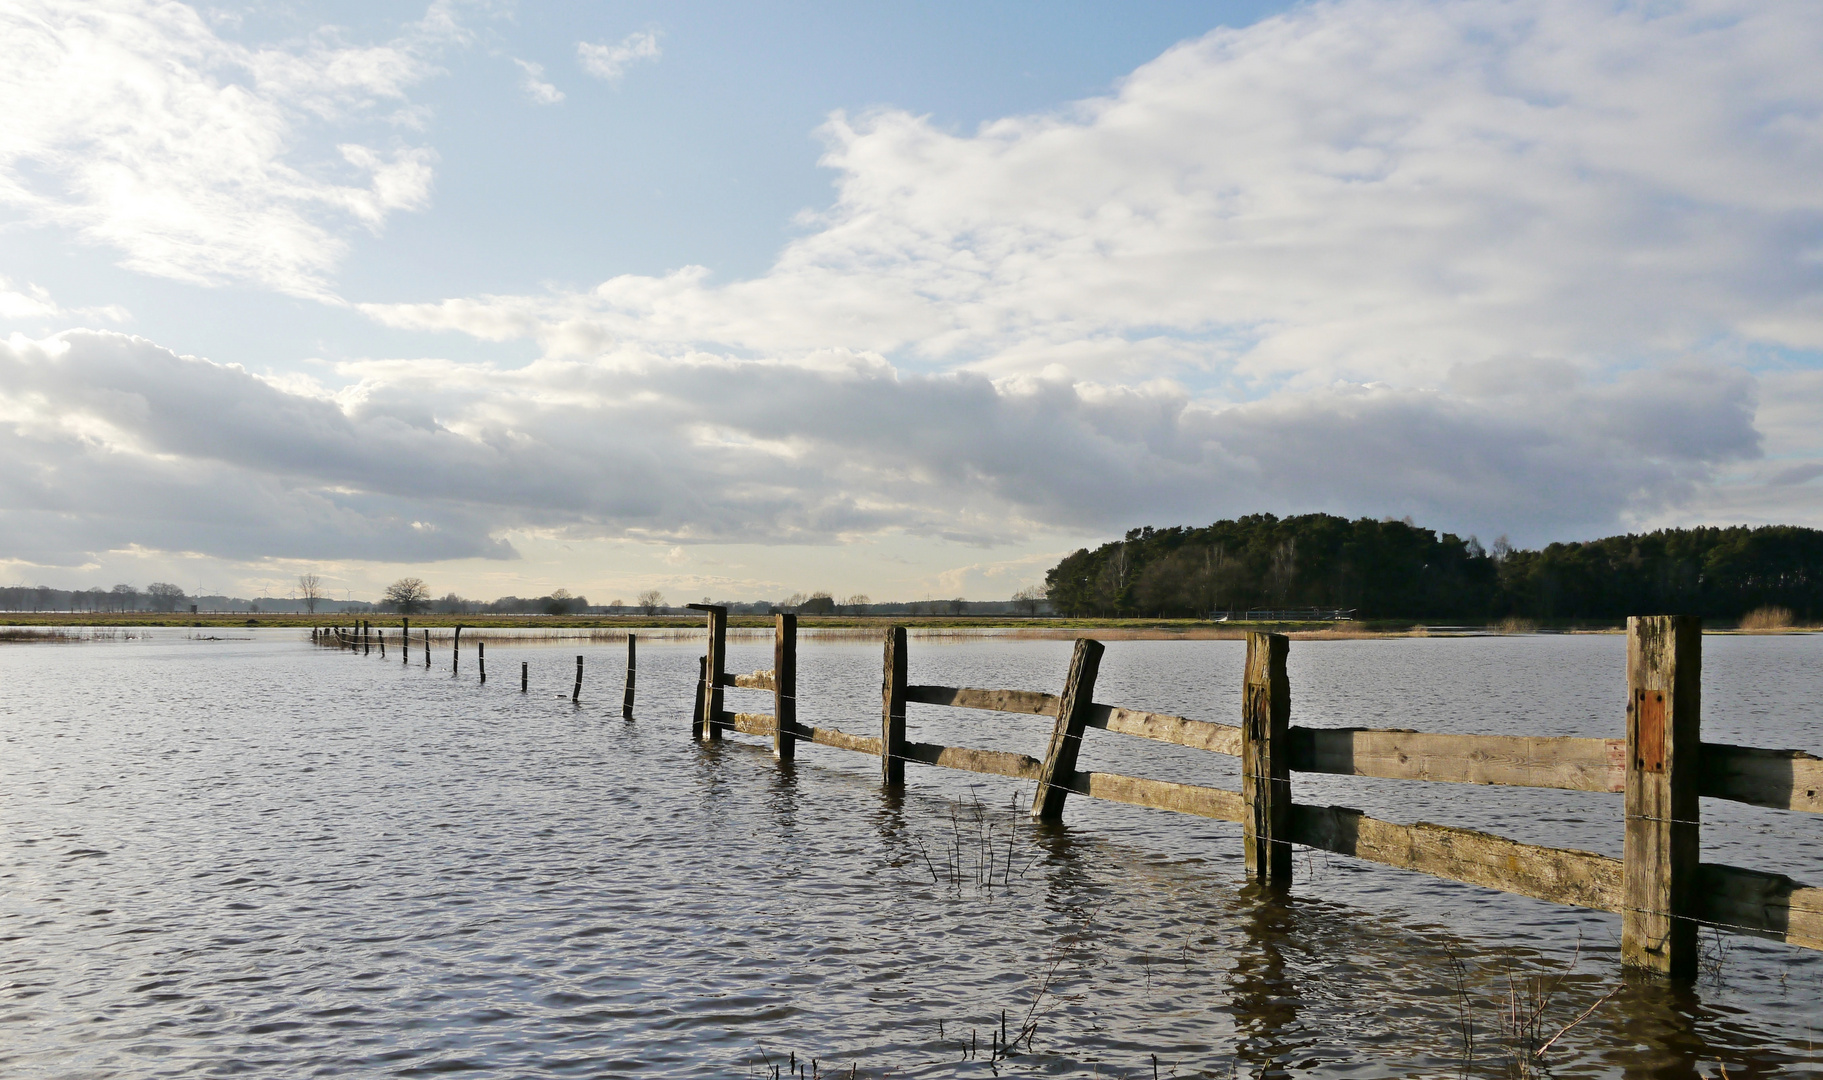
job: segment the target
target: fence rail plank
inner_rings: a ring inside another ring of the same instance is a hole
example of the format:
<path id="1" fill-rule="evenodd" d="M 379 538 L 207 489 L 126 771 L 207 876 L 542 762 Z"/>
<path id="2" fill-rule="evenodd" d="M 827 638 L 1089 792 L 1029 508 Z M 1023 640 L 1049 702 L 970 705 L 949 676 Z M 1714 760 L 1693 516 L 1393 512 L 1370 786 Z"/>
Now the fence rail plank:
<path id="1" fill-rule="evenodd" d="M 795 726 L 795 737 L 800 740 L 880 757 L 882 744 L 881 738 L 856 735 L 836 729 L 817 728 L 800 724 Z"/>
<path id="2" fill-rule="evenodd" d="M 774 735 L 777 729 L 776 718 L 770 714 L 750 713 L 733 713 L 724 711 L 722 715 L 723 723 L 738 732 L 751 735 L 770 737 Z"/>
<path id="3" fill-rule="evenodd" d="M 1013 752 L 987 750 L 908 741 L 904 746 L 904 755 L 907 760 L 964 771 L 1022 779 L 1036 779 L 1042 767 L 1042 762 L 1030 756 Z"/>
<path id="4" fill-rule="evenodd" d="M 1612 912 L 1622 911 L 1622 863 L 1618 860 L 1588 852 L 1530 845 L 1479 831 L 1424 823 L 1402 825 L 1378 820 L 1351 808 L 1293 805 L 1291 832 L 1293 842 L 1390 866 L 1564 904 Z"/>
<path id="5" fill-rule="evenodd" d="M 1703 743 L 1698 794 L 1772 808 L 1823 814 L 1823 759 L 1798 750 L 1774 750 L 1710 743 Z"/>
<path id="6" fill-rule="evenodd" d="M 1391 729 L 1293 727 L 1291 731 L 1291 768 L 1296 771 L 1443 782 L 1502 785 L 1617 793 L 1625 790 L 1625 741 L 1620 739 L 1435 734 Z"/>
<path id="7" fill-rule="evenodd" d="M 1093 798 L 1139 806 L 1183 813 L 1242 824 L 1247 816 L 1246 799 L 1237 791 L 1107 773 L 1078 773 L 1078 791 Z"/>
<path id="8" fill-rule="evenodd" d="M 911 685 L 906 687 L 905 700 L 909 702 L 1002 712 L 1028 714 L 1055 717 L 1059 698 L 1048 693 L 999 689 L 984 689 L 930 685 Z"/>
<path id="9" fill-rule="evenodd" d="M 772 691 L 776 689 L 775 671 L 771 670 L 761 670 L 750 673 L 740 674 L 723 673 L 720 677 L 721 685 L 742 688 Z"/>
<path id="10" fill-rule="evenodd" d="M 1703 863 L 1697 872 L 1696 918 L 1814 949 L 1823 949 L 1823 889 L 1805 886 L 1783 875 Z"/>
<path id="11" fill-rule="evenodd" d="M 1178 716 L 1122 708 L 1098 703 L 1092 706 L 1087 726 L 1109 731 L 1237 757 L 1241 748 L 1241 729 L 1236 726 L 1193 720 Z"/>

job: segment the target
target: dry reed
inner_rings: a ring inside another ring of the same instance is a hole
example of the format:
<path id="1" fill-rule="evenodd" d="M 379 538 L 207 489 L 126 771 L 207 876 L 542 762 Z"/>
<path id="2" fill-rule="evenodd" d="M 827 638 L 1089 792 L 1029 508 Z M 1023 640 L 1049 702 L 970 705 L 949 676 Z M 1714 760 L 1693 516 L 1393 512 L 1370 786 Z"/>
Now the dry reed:
<path id="1" fill-rule="evenodd" d="M 1762 606 L 1743 616 L 1738 625 L 1739 630 L 1764 632 L 1788 629 L 1794 625 L 1793 614 L 1790 609 L 1778 606 Z"/>

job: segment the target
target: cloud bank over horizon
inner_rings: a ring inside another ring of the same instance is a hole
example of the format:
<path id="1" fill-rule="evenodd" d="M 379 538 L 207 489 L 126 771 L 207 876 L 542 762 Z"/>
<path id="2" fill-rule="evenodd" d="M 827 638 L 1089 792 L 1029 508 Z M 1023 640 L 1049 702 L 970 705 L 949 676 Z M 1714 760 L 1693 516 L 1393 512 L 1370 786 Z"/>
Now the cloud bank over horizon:
<path id="1" fill-rule="evenodd" d="M 1264 511 L 1413 516 L 1425 524 L 1530 543 L 1664 524 L 1778 520 L 1823 526 L 1823 240 L 1823 24 L 1801 3 L 1628 5 L 1342 0 L 1185 41 L 1130 74 L 1109 95 L 956 133 L 903 109 L 833 114 L 822 131 L 836 192 L 760 276 L 723 283 L 706 267 L 529 291 L 356 305 L 377 326 L 420 335 L 427 355 L 451 334 L 502 347 L 497 359 L 371 358 L 261 375 L 163 343 L 90 328 L 0 344 L 0 440 L 7 448 L 0 552 L 42 566 L 74 565 L 98 551 L 132 544 L 230 559 L 512 560 L 514 530 L 570 541 L 826 546 L 886 534 L 992 548 Z M 200 261 L 219 247 L 239 274 L 295 294 L 328 288 L 338 247 L 329 225 L 277 263 L 248 262 L 289 181 L 265 165 L 236 182 L 242 225 L 195 237 Z M 192 273 L 90 199 L 0 194 L 118 245 L 154 273 Z M 429 199 L 428 173 L 382 197 L 376 172 L 363 224 Z M 391 100 L 424 72 L 405 64 L 387 76 L 348 76 L 365 101 Z M 655 36 L 628 36 L 614 64 L 657 56 Z M 99 158 L 125 161 L 141 151 L 118 139 Z M 65 175 L 100 167 L 71 149 Z M 428 162 L 428 145 L 390 160 Z"/>

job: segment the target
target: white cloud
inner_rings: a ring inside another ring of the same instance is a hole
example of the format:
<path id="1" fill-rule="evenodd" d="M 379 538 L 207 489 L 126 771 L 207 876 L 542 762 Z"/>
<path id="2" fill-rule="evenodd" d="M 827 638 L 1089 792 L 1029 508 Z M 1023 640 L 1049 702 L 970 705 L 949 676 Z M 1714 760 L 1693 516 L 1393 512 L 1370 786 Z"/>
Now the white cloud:
<path id="1" fill-rule="evenodd" d="M 615 45 L 580 42 L 576 46 L 579 61 L 587 73 L 612 82 L 619 82 L 629 65 L 640 60 L 657 60 L 662 53 L 655 33 L 649 32 L 634 32 Z"/>
<path id="2" fill-rule="evenodd" d="M 544 69 L 542 65 L 514 57 L 514 63 L 521 68 L 523 75 L 521 86 L 530 101 L 536 104 L 545 105 L 552 105 L 562 102 L 565 98 L 565 94 L 554 85 L 544 80 Z"/>
<path id="3" fill-rule="evenodd" d="M 71 227 L 86 241 L 118 249 L 124 267 L 193 283 L 248 281 L 296 295 L 324 296 L 329 274 L 347 247 L 335 228 L 339 217 L 377 229 L 393 212 L 424 207 L 430 194 L 432 153 L 388 141 L 386 148 L 351 142 L 340 148 L 345 168 L 296 164 L 297 146 L 309 128 L 375 124 L 388 129 L 416 121 L 405 93 L 435 70 L 429 59 L 437 46 L 461 38 L 447 10 L 439 3 L 400 40 L 381 46 L 345 46 L 326 33 L 294 48 L 253 48 L 219 38 L 191 6 L 147 0 L 23 0 L 0 9 L 0 44 L 9 60 L 0 70 L 0 200 L 32 221 Z"/>
<path id="4" fill-rule="evenodd" d="M 1426 385 L 1459 361 L 1516 353 L 1600 364 L 1670 357 L 1720 339 L 1823 348 L 1823 148 L 1823 24 L 1809 3 L 1721 0 L 1641 7 L 1557 2 L 1354 0 L 1309 6 L 1243 30 L 1221 30 L 1173 49 L 1128 77 L 1114 94 L 1053 114 L 1009 118 L 960 135 L 895 110 L 830 120 L 826 163 L 839 171 L 837 202 L 758 279 L 713 285 L 703 270 L 612 279 L 590 292 L 371 309 L 385 322 L 499 333 L 509 323 L 556 346 L 613 339 L 787 353 L 831 346 L 881 351 L 910 363 L 1013 375 L 1060 364 L 1081 376 L 1125 380 L 1166 373 L 1229 386 L 1387 379 Z"/>
<path id="5" fill-rule="evenodd" d="M 36 324 L 73 317 L 100 320 L 117 323 L 128 321 L 131 317 L 127 310 L 116 305 L 70 309 L 58 304 L 44 287 L 29 282 L 16 289 L 10 279 L 0 275 L 0 322 L 32 322 Z"/>

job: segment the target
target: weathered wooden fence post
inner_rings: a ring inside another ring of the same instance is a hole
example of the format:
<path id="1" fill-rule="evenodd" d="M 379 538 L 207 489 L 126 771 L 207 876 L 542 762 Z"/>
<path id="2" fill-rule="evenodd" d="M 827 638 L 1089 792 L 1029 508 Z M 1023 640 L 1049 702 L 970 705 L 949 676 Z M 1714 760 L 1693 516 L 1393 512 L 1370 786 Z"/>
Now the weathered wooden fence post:
<path id="1" fill-rule="evenodd" d="M 1289 720 L 1290 716 L 1289 685 L 1286 666 L 1289 640 L 1284 635 L 1248 632 L 1243 691 L 1242 756 L 1242 794 L 1249 810 L 1244 825 L 1245 867 L 1250 878 L 1276 884 L 1290 884 L 1292 872 Z"/>
<path id="2" fill-rule="evenodd" d="M 687 608 L 705 612 L 707 616 L 708 642 L 705 661 L 705 677 L 701 687 L 701 718 L 699 727 L 705 737 L 713 741 L 719 741 L 726 724 L 723 713 L 727 617 L 727 606 L 707 604 L 688 604 Z"/>
<path id="3" fill-rule="evenodd" d="M 371 631 L 370 624 L 365 620 L 361 620 L 361 637 L 363 648 L 363 655 L 370 655 L 372 650 Z"/>
<path id="4" fill-rule="evenodd" d="M 1052 735 L 1033 796 L 1032 815 L 1036 820 L 1055 821 L 1061 820 L 1065 800 L 1075 781 L 1076 764 L 1093 697 L 1093 692 L 1104 647 L 1099 641 L 1081 637 L 1076 642 Z"/>
<path id="5" fill-rule="evenodd" d="M 1641 616 L 1628 619 L 1628 702 L 1623 865 L 1624 903 L 1621 949 L 1623 964 L 1688 979 L 1696 974 L 1697 930 L 1693 892 L 1700 862 L 1700 809 L 1698 783 L 1702 761 L 1700 714 L 1701 678 L 1701 620 L 1693 616 Z"/>
<path id="6" fill-rule="evenodd" d="M 882 776 L 884 785 L 895 788 L 903 786 L 905 771 L 907 659 L 907 644 L 906 627 L 892 626 L 885 631 L 883 664 L 882 763 Z"/>
<path id="7" fill-rule="evenodd" d="M 699 679 L 694 700 L 691 732 L 693 740 L 702 741 L 706 736 L 703 720 L 706 697 L 706 677 L 708 669 L 707 654 L 699 657 Z"/>
<path id="8" fill-rule="evenodd" d="M 797 618 L 796 614 L 780 613 L 775 618 L 774 681 L 774 713 L 776 725 L 774 737 L 775 758 L 781 761 L 789 761 L 795 758 L 795 729 Z"/>
<path id="9" fill-rule="evenodd" d="M 529 662 L 522 661 L 521 684 L 521 690 L 523 694 L 528 691 L 529 681 Z"/>
<path id="10" fill-rule="evenodd" d="M 431 643 L 431 631 L 426 627 L 423 632 L 424 642 L 425 666 L 427 670 L 431 668 L 432 664 Z"/>
<path id="11" fill-rule="evenodd" d="M 402 632 L 401 636 L 402 650 L 402 664 L 409 664 L 409 648 L 410 634 L 409 617 L 406 616 L 402 618 Z"/>
<path id="12" fill-rule="evenodd" d="M 452 644 L 452 675 L 457 674 L 459 665 L 459 645 L 460 633 L 463 628 L 459 623 L 455 628 Z"/>
<path id="13" fill-rule="evenodd" d="M 386 656 L 386 645 L 383 628 L 377 631 L 378 642 L 380 649 L 380 655 L 383 660 Z"/>
<path id="14" fill-rule="evenodd" d="M 635 697 L 636 651 L 636 634 L 628 633 L 628 643 L 626 676 L 623 700 L 623 718 L 632 720 Z"/>
<path id="15" fill-rule="evenodd" d="M 584 659 L 582 655 L 578 655 L 576 659 L 576 672 L 572 695 L 572 702 L 575 703 L 579 701 L 580 691 L 582 686 L 583 672 L 583 663 Z"/>
<path id="16" fill-rule="evenodd" d="M 485 640 L 478 642 L 478 668 L 479 682 L 484 685 L 486 681 L 485 658 Z"/>

